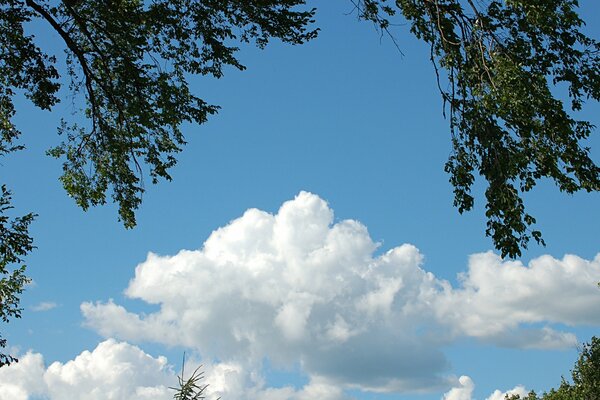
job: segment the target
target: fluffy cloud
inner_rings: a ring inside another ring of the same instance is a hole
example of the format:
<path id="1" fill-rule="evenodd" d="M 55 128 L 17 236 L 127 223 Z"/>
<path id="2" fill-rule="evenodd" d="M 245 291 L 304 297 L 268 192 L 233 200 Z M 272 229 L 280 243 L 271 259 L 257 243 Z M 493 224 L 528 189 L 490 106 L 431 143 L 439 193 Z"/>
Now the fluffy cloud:
<path id="1" fill-rule="evenodd" d="M 29 352 L 22 356 L 19 363 L 0 369 L 0 400 L 30 400 L 34 398 L 42 398 L 50 400 L 163 400 L 172 399 L 173 391 L 168 386 L 176 386 L 177 378 L 172 368 L 164 357 L 153 358 L 134 345 L 110 339 L 101 343 L 92 351 L 85 351 L 66 363 L 55 362 L 46 368 L 42 354 Z M 208 363 L 201 366 L 204 377 L 202 383 L 208 383 L 205 393 L 207 399 L 225 398 L 233 399 L 282 400 L 309 400 L 317 398 L 325 400 L 349 400 L 340 386 L 320 377 L 313 377 L 302 389 L 289 386 L 275 388 L 267 387 L 262 377 L 234 362 Z M 471 400 L 475 385 L 469 376 L 461 376 L 455 386 L 442 396 L 442 400 Z M 520 394 L 523 398 L 527 393 L 524 387 L 518 386 L 506 392 L 496 390 L 485 400 L 504 400 L 505 395 Z M 199 365 L 201 361 L 192 359 L 186 363 L 187 378 L 194 365 Z"/>
<path id="2" fill-rule="evenodd" d="M 20 357 L 20 361 L 9 366 L 0 368 L 0 386 L 3 390 L 0 390 L 0 400 L 28 400 L 30 395 L 43 395 L 46 391 L 46 387 L 43 381 L 44 366 L 42 355 L 29 352 Z"/>
<path id="3" fill-rule="evenodd" d="M 421 390 L 446 386 L 448 364 L 441 350 L 443 345 L 462 335 L 505 346 L 548 348 L 570 346 L 577 340 L 572 333 L 554 330 L 552 324 L 600 324 L 596 282 L 600 281 L 600 255 L 590 261 L 567 255 L 561 261 L 545 255 L 526 266 L 519 262 L 505 262 L 491 252 L 472 255 L 458 288 L 422 269 L 423 258 L 417 248 L 406 243 L 379 256 L 373 255 L 379 244 L 372 241 L 365 226 L 350 219 L 333 224 L 333 212 L 324 200 L 303 191 L 294 200 L 286 202 L 275 215 L 254 209 L 214 232 L 199 251 L 184 250 L 173 256 L 160 256 L 152 253 L 139 265 L 125 292 L 127 296 L 158 305 L 160 310 L 147 315 L 136 314 L 113 302 L 83 303 L 81 307 L 87 325 L 107 337 L 115 336 L 130 341 L 149 341 L 195 348 L 208 359 L 217 359 L 237 366 L 242 386 L 262 387 L 259 379 L 262 362 L 267 358 L 276 366 L 298 365 L 312 382 L 300 392 L 288 387 L 261 392 L 261 396 L 276 399 L 323 391 L 339 397 L 334 388 L 355 388 L 380 392 Z"/>
<path id="4" fill-rule="evenodd" d="M 450 389 L 448 392 L 443 395 L 443 400 L 471 400 L 473 391 L 475 386 L 471 378 L 467 376 L 461 376 L 459 379 L 459 385 Z"/>
<path id="5" fill-rule="evenodd" d="M 306 384 L 300 388 L 288 386 L 274 388 L 267 386 L 265 381 L 260 374 L 237 363 L 221 363 L 215 364 L 205 363 L 207 372 L 205 381 L 209 384 L 205 393 L 209 399 L 225 398 L 230 399 L 284 400 L 312 400 L 316 398 L 326 400 L 342 400 L 349 399 L 338 385 L 332 384 L 325 379 L 314 377 Z"/>
<path id="6" fill-rule="evenodd" d="M 56 400 L 172 400 L 174 392 L 169 387 L 177 386 L 177 377 L 164 356 L 154 358 L 134 345 L 109 339 L 99 344 L 93 351 L 85 351 L 66 363 L 55 362 L 46 368 L 42 354 L 29 352 L 21 356 L 19 362 L 0 369 L 0 400 L 29 400 L 36 398 Z M 307 400 L 317 398 L 328 400 L 342 400 L 344 397 L 341 389 L 317 378 L 312 380 L 300 390 L 290 386 L 279 388 L 266 388 L 262 377 L 234 362 L 212 363 L 201 363 L 198 359 L 187 360 L 185 378 L 188 378 L 194 367 L 200 365 L 199 371 L 204 377 L 200 384 L 208 384 L 204 393 L 207 399 L 227 398 L 233 399 L 284 400 Z"/>
<path id="7" fill-rule="evenodd" d="M 505 400 L 506 396 L 517 395 L 518 395 L 523 399 L 527 396 L 528 392 L 527 391 L 523 386 L 519 385 L 513 389 L 506 392 L 501 392 L 500 390 L 496 390 L 485 400 Z"/>
<path id="8" fill-rule="evenodd" d="M 458 385 L 452 388 L 442 396 L 442 400 L 472 400 L 472 396 L 475 386 L 475 385 L 471 378 L 467 376 L 461 376 L 458 381 Z M 524 387 L 520 385 L 506 392 L 501 392 L 500 390 L 496 390 L 485 400 L 504 400 L 506 396 L 518 394 L 523 398 L 528 394 Z"/>
<path id="9" fill-rule="evenodd" d="M 566 255 L 561 261 L 546 255 L 533 260 L 526 267 L 519 261 L 503 261 L 495 254 L 489 252 L 470 256 L 468 273 L 459 276 L 463 287 L 455 290 L 444 283 L 444 292 L 438 297 L 434 308 L 439 321 L 465 335 L 486 339 L 505 346 L 523 347 L 554 348 L 577 344 L 575 336 L 569 333 L 555 331 L 547 326 L 540 329 L 519 329 L 522 324 L 547 323 L 560 323 L 573 326 L 579 324 L 600 325 L 600 315 L 592 310 L 600 304 L 596 283 L 600 280 L 600 254 L 591 262 L 573 255 Z"/>
<path id="10" fill-rule="evenodd" d="M 89 400 L 166 400 L 172 398 L 173 393 L 167 386 L 176 384 L 176 377 L 168 365 L 164 357 L 153 358 L 138 348 L 129 344 L 110 339 L 100 343 L 92 352 L 84 351 L 74 359 L 65 363 L 55 362 L 45 369 L 43 355 L 30 352 L 21 357 L 19 363 L 0 369 L 0 400 L 26 400 L 33 396 L 38 396 L 54 400 L 84 399 Z"/>

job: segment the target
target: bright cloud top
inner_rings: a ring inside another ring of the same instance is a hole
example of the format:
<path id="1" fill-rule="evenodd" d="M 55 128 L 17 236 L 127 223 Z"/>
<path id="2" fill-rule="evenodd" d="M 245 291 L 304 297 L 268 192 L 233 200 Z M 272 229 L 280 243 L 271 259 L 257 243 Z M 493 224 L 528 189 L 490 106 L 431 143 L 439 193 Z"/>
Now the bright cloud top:
<path id="1" fill-rule="evenodd" d="M 247 384 L 259 385 L 260 366 L 265 357 L 277 366 L 298 365 L 311 381 L 309 389 L 354 388 L 377 391 L 409 391 L 435 388 L 446 384 L 448 364 L 441 350 L 442 346 L 463 335 L 501 345 L 519 347 L 555 348 L 573 345 L 577 341 L 573 333 L 556 331 L 550 324 L 600 324 L 600 296 L 596 284 L 600 279 L 600 254 L 591 262 L 572 255 L 559 260 L 546 255 L 525 266 L 518 262 L 504 262 L 491 252 L 470 256 L 467 272 L 460 276 L 460 287 L 456 288 L 422 269 L 423 258 L 417 248 L 407 244 L 394 248 L 379 256 L 373 255 L 377 247 L 362 224 L 350 219 L 333 224 L 333 212 L 325 201 L 313 194 L 301 192 L 295 199 L 284 203 L 275 215 L 255 209 L 212 233 L 200 251 L 184 250 L 173 256 L 148 255 L 147 260 L 139 265 L 125 292 L 127 296 L 161 306 L 157 312 L 146 315 L 136 314 L 111 301 L 104 303 L 82 303 L 81 308 L 88 325 L 107 337 L 113 336 L 132 341 L 149 341 L 196 348 L 203 356 L 237 364 Z M 280 398 L 282 389 L 271 393 L 274 400 Z M 542 328 L 523 328 L 524 324 L 535 324 Z"/>

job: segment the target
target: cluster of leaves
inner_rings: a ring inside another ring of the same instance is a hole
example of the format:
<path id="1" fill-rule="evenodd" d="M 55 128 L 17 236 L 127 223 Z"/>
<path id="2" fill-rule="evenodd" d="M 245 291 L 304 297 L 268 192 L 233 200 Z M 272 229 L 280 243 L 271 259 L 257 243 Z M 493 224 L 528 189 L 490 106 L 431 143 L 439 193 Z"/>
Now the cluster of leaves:
<path id="1" fill-rule="evenodd" d="M 204 373 L 201 369 L 202 365 L 196 368 L 192 373 L 189 378 L 185 379 L 185 352 L 183 356 L 181 375 L 178 378 L 178 387 L 170 387 L 170 389 L 175 390 L 174 399 L 177 400 L 201 400 L 206 398 L 205 392 L 209 385 L 200 383 L 204 378 Z M 220 398 L 215 399 L 219 400 Z"/>
<path id="2" fill-rule="evenodd" d="M 522 194 L 529 191 L 542 179 L 550 178 L 562 192 L 600 191 L 600 168 L 594 163 L 584 143 L 594 129 L 591 123 L 573 117 L 588 99 L 600 100 L 600 44 L 580 32 L 584 23 L 577 14 L 577 0 L 489 0 L 483 1 L 463 0 L 353 0 L 362 18 L 373 22 L 383 30 L 389 30 L 391 17 L 399 11 L 410 24 L 412 33 L 428 44 L 444 104 L 449 106 L 453 151 L 445 167 L 454 188 L 454 204 L 461 213 L 473 209 L 474 198 L 471 192 L 477 174 L 487 181 L 486 196 L 487 233 L 504 256 L 517 257 L 532 238 L 543 245 L 541 233 L 531 228 L 537 220 L 525 211 Z M 566 89 L 571 102 L 565 106 L 557 94 Z"/>
<path id="3" fill-rule="evenodd" d="M 59 85 L 55 82 L 59 75 L 53 64 L 56 59 L 47 55 L 35 44 L 33 36 L 24 34 L 24 25 L 31 21 L 32 15 L 24 6 L 22 2 L 17 0 L 1 0 L 0 6 L 0 156 L 22 148 L 13 144 L 20 134 L 18 130 L 11 120 L 15 113 L 13 98 L 16 91 L 20 91 L 39 108 L 48 110 L 59 101 L 56 95 Z"/>
<path id="4" fill-rule="evenodd" d="M 0 296 L 0 319 L 6 323 L 12 318 L 20 318 L 22 310 L 19 306 L 19 296 L 30 279 L 25 276 L 25 265 L 12 269 L 10 265 L 21 263 L 23 257 L 33 249 L 33 242 L 28 233 L 28 227 L 35 216 L 31 213 L 21 217 L 11 218 L 6 214 L 12 209 L 11 202 L 11 194 L 3 184 L 0 189 Z M 8 365 L 17 360 L 10 355 L 0 352 L 0 367 Z M 0 349 L 6 347 L 6 340 L 0 336 Z"/>
<path id="5" fill-rule="evenodd" d="M 188 379 L 184 379 L 184 374 L 183 369 L 180 377 L 178 375 L 179 387 L 172 387 L 171 389 L 175 390 L 174 399 L 177 400 L 200 400 L 205 398 L 204 393 L 209 384 L 201 384 L 200 382 L 204 377 L 204 373 L 199 369 L 202 367 L 198 367 L 192 374 Z"/>
<path id="6" fill-rule="evenodd" d="M 569 383 L 564 379 L 558 389 L 553 389 L 539 397 L 534 391 L 530 392 L 527 397 L 522 398 L 518 395 L 506 396 L 506 400 L 595 400 L 600 399 L 600 338 L 593 337 L 590 343 L 584 345 L 581 351 L 572 373 L 573 384 Z"/>
<path id="7" fill-rule="evenodd" d="M 23 32 L 23 24 L 35 17 L 48 23 L 64 42 L 72 92 L 84 94 L 89 126 L 63 123 L 59 129 L 64 138 L 63 143 L 49 151 L 50 155 L 64 160 L 62 182 L 67 192 L 83 209 L 105 203 L 108 193 L 119 206 L 119 216 L 127 228 L 135 225 L 135 210 L 139 207 L 144 189 L 143 171 L 150 176 L 153 183 L 161 178 L 170 180 L 169 170 L 176 162 L 175 155 L 185 143 L 180 127 L 183 122 L 202 123 L 219 108 L 207 103 L 190 91 L 187 79 L 193 75 L 222 76 L 224 67 L 245 68 L 236 57 L 236 43 L 251 42 L 262 48 L 274 37 L 293 44 L 300 44 L 315 37 L 318 30 L 309 30 L 314 11 L 295 11 L 295 7 L 305 2 L 300 0 L 208 0 L 157 0 L 150 2 L 139 0 L 72 0 L 57 2 L 42 0 L 1 0 L 3 35 L 10 38 L 11 49 L 4 49 L 0 69 L 3 108 L 1 116 L 5 126 L 14 131 L 10 118 L 14 112 L 12 102 L 13 88 L 25 89 L 36 105 L 47 109 L 57 101 L 57 72 L 53 65 L 54 59 L 44 55 Z"/>

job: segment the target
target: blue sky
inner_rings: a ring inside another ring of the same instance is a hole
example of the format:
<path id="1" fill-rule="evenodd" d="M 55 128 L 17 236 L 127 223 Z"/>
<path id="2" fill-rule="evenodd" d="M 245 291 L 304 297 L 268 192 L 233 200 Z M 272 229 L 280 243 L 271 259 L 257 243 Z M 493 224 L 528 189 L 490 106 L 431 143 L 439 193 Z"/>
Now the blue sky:
<path id="1" fill-rule="evenodd" d="M 128 393 L 133 381 L 148 387 L 173 385 L 183 351 L 206 365 L 210 383 L 227 400 L 250 396 L 273 399 L 314 397 L 339 398 L 442 399 L 487 399 L 496 389 L 505 392 L 518 386 L 542 391 L 559 384 L 561 375 L 568 376 L 577 354 L 575 344 L 598 334 L 600 294 L 594 283 L 600 280 L 600 195 L 591 194 L 564 195 L 545 182 L 525 198 L 548 244 L 545 248 L 532 245 L 517 264 L 503 265 L 490 253 L 492 242 L 484 236 L 485 222 L 481 201 L 469 214 L 461 215 L 452 207 L 452 189 L 442 167 L 450 152 L 449 132 L 425 46 L 414 40 L 402 25 L 395 31 L 403 56 L 368 24 L 357 22 L 348 1 L 336 0 L 318 6 L 317 25 L 322 29 L 318 39 L 301 47 L 273 43 L 264 50 L 244 46 L 239 55 L 247 71 L 228 70 L 223 79 L 194 78 L 192 88 L 200 97 L 223 108 L 203 126 L 185 126 L 188 143 L 173 174 L 173 182 L 148 186 L 135 230 L 124 230 L 113 205 L 82 212 L 65 194 L 58 181 L 61 164 L 43 153 L 58 141 L 55 128 L 61 117 L 70 117 L 73 107 L 66 99 L 50 113 L 38 111 L 20 101 L 16 120 L 28 149 L 3 160 L 1 170 L 19 211 L 40 214 L 30 229 L 38 249 L 27 258 L 28 271 L 34 282 L 22 296 L 23 318 L 2 326 L 3 334 L 25 362 L 10 372 L 0 371 L 0 382 L 21 382 L 18 368 L 38 371 L 45 383 L 22 383 L 30 395 L 50 395 L 59 400 L 62 393 L 89 393 L 90 387 L 67 388 L 64 376 L 82 377 L 87 368 L 97 374 L 115 367 L 100 359 L 137 367 L 135 377 L 118 379 L 109 374 L 104 378 Z M 600 38 L 599 5 L 587 0 L 581 7 L 589 35 Z M 599 104 L 589 104 L 584 115 L 598 125 Z M 597 161 L 600 142 L 596 135 L 590 142 Z M 47 35 L 43 41 L 53 49 L 57 38 Z M 551 341 L 538 348 L 544 332 Z M 387 309 L 385 293 L 395 293 Z M 328 248 L 331 256 L 312 252 Z"/>

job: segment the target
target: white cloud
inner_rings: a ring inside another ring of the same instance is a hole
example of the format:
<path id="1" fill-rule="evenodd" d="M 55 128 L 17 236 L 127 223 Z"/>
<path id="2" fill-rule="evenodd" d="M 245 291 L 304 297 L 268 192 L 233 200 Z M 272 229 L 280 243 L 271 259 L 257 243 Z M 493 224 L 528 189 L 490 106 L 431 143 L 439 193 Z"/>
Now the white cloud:
<path id="1" fill-rule="evenodd" d="M 31 310 L 35 312 L 41 312 L 48 311 L 57 307 L 57 304 L 53 302 L 42 302 L 32 307 L 31 306 Z"/>
<path id="2" fill-rule="evenodd" d="M 167 386 L 176 384 L 176 377 L 168 365 L 164 357 L 153 358 L 138 348 L 129 344 L 109 339 L 99 344 L 92 352 L 84 351 L 74 359 L 65 363 L 55 362 L 45 369 L 42 354 L 29 352 L 20 358 L 19 362 L 0 369 L 0 400 L 26 400 L 33 396 L 39 396 L 53 400 L 162 400 L 172 399 L 173 393 Z"/>
<path id="3" fill-rule="evenodd" d="M 505 400 L 506 396 L 519 395 L 522 399 L 526 398 L 528 392 L 521 384 L 513 389 L 506 392 L 501 392 L 500 390 L 496 390 L 485 400 Z"/>
<path id="4" fill-rule="evenodd" d="M 533 260 L 527 267 L 519 262 L 505 262 L 491 252 L 470 256 L 467 272 L 460 277 L 460 287 L 454 287 L 422 269 L 423 258 L 416 247 L 405 244 L 374 257 L 377 247 L 362 224 L 350 219 L 333 224 L 333 211 L 316 195 L 302 192 L 294 200 L 286 202 L 275 215 L 254 209 L 214 232 L 199 251 L 184 250 L 173 256 L 160 256 L 152 253 L 139 265 L 125 292 L 127 296 L 160 306 L 160 310 L 148 315 L 136 314 L 113 302 L 83 303 L 81 307 L 87 325 L 107 337 L 114 336 L 135 342 L 148 341 L 194 348 L 207 358 L 238 366 L 241 386 L 262 388 L 259 377 L 262 363 L 265 357 L 277 366 L 299 365 L 313 383 L 300 391 L 288 388 L 261 390 L 261 395 L 274 399 L 293 396 L 323 387 L 332 388 L 354 388 L 376 391 L 413 391 L 446 387 L 448 364 L 440 348 L 460 336 L 468 336 L 504 346 L 550 348 L 569 346 L 576 341 L 574 334 L 553 329 L 552 324 L 600 324 L 598 309 L 600 305 L 596 282 L 600 281 L 600 254 L 591 262 L 569 254 L 561 260 L 546 256 Z"/>
<path id="5" fill-rule="evenodd" d="M 442 396 L 442 400 L 472 400 L 472 397 L 475 385 L 471 378 L 467 376 L 461 376 L 458 381 L 456 386 L 453 387 Z M 527 391 L 523 386 L 519 385 L 512 389 L 502 393 L 500 390 L 496 390 L 485 400 L 505 400 L 506 395 L 510 396 L 517 394 L 522 398 L 527 397 Z"/>
<path id="6" fill-rule="evenodd" d="M 451 388 L 448 392 L 443 395 L 443 400 L 471 400 L 473 391 L 475 386 L 471 378 L 467 376 L 461 376 L 459 379 L 459 386 Z"/>
<path id="7" fill-rule="evenodd" d="M 55 362 L 46 368 L 41 354 L 29 352 L 20 357 L 20 361 L 0 370 L 0 400 L 30 400 L 35 397 L 51 400 L 171 400 L 174 392 L 168 387 L 177 385 L 177 376 L 164 357 L 152 357 L 137 347 L 124 342 L 109 339 L 99 344 L 93 351 L 84 351 L 72 360 L 63 363 Z M 207 399 L 225 398 L 229 399 L 286 400 L 309 400 L 317 398 L 325 400 L 349 400 L 342 387 L 323 377 L 313 376 L 307 384 L 300 388 L 289 386 L 274 388 L 266 386 L 263 377 L 235 362 L 208 363 L 199 366 L 204 377 L 199 384 L 209 384 L 204 393 Z M 470 377 L 462 375 L 453 387 L 442 396 L 442 400 L 471 400 L 475 386 Z M 528 392 L 520 385 L 505 392 L 496 389 L 486 400 L 504 400 L 505 395 L 519 394 L 523 398 Z M 200 360 L 187 359 L 185 378 L 189 377 L 193 366 L 200 365 Z"/>
<path id="8" fill-rule="evenodd" d="M 569 333 L 557 332 L 548 327 L 527 330 L 519 329 L 522 324 L 546 323 L 560 323 L 573 326 L 579 324 L 600 325 L 600 315 L 592 310 L 600 305 L 600 299 L 597 283 L 600 279 L 600 253 L 594 260 L 589 261 L 573 255 L 566 255 L 561 261 L 546 255 L 533 260 L 526 266 L 518 261 L 502 261 L 500 257 L 490 252 L 470 256 L 468 273 L 461 276 L 462 288 L 457 290 L 446 286 L 445 291 L 436 300 L 435 312 L 440 320 L 465 335 L 482 338 L 507 346 L 553 348 L 576 345 L 576 337 Z"/>
<path id="9" fill-rule="evenodd" d="M 54 362 L 46 368 L 42 354 L 29 352 L 21 356 L 19 362 L 0 369 L 0 400 L 32 400 L 32 398 L 41 398 L 49 400 L 172 400 L 174 392 L 170 387 L 176 387 L 178 382 L 177 376 L 165 357 L 152 357 L 139 348 L 125 342 L 109 339 L 102 342 L 92 351 L 84 351 L 73 359 L 64 363 Z M 195 358 L 186 360 L 185 379 L 189 377 L 195 367 L 200 366 L 197 371 L 203 375 L 200 385 L 208 384 L 204 394 L 208 400 L 220 398 L 235 399 L 288 400 L 308 400 L 317 397 L 326 400 L 344 400 L 342 389 L 316 377 L 303 387 L 266 388 L 264 379 L 261 375 L 235 362 L 202 363 Z"/>
<path id="10" fill-rule="evenodd" d="M 24 355 L 19 357 L 19 362 L 0 368 L 0 386 L 3 390 L 0 390 L 0 400 L 28 400 L 30 395 L 41 395 L 45 393 L 45 385 L 43 381 L 44 366 L 43 361 L 43 357 L 39 354 L 29 352 Z"/>

